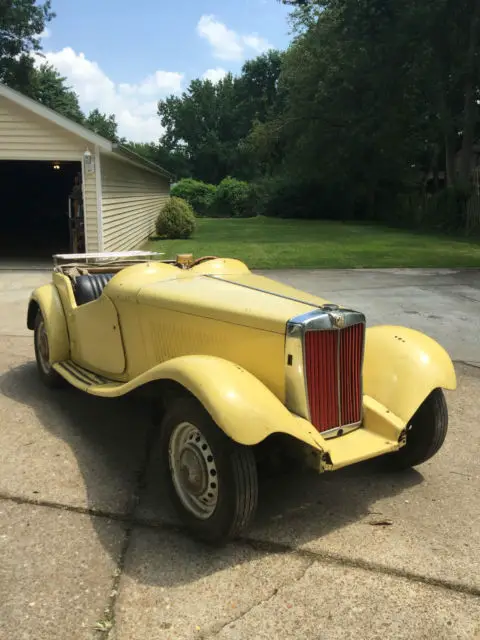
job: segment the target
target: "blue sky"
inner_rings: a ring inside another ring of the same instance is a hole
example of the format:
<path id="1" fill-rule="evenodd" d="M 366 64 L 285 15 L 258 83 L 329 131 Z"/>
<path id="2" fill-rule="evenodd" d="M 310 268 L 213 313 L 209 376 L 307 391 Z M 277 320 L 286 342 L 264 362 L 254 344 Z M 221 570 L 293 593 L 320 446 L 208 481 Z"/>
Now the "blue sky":
<path id="1" fill-rule="evenodd" d="M 82 108 L 86 111 L 96 107 L 116 115 L 121 135 L 140 141 L 158 138 L 161 128 L 156 112 L 156 101 L 169 94 L 181 92 L 194 77 L 207 77 L 216 80 L 228 71 L 238 72 L 245 60 L 254 57 L 271 47 L 284 49 L 289 41 L 288 9 L 275 0 L 179 0 L 172 2 L 157 0 L 139 0 L 135 2 L 120 0 L 84 0 L 76 4 L 69 0 L 54 0 L 53 7 L 58 16 L 49 24 L 43 42 L 44 55 L 68 80 L 79 96 Z"/>

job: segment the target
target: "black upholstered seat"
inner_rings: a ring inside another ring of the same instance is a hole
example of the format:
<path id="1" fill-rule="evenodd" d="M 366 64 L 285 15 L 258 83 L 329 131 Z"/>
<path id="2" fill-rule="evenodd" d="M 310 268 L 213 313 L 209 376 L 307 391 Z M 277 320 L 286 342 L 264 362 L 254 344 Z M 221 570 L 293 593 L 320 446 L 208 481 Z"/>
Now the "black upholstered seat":
<path id="1" fill-rule="evenodd" d="M 81 305 L 95 300 L 99 298 L 105 286 L 115 274 L 111 273 L 99 273 L 79 276 L 75 278 L 75 285 L 74 289 L 77 305 Z"/>

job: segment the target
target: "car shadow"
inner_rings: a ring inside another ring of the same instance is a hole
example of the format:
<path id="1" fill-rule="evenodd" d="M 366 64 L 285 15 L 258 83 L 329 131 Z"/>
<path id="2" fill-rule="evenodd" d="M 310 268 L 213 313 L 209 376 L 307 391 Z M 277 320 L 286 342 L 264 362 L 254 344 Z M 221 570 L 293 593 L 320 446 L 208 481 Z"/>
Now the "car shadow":
<path id="1" fill-rule="evenodd" d="M 74 454 L 85 488 L 86 507 L 97 535 L 105 549 L 111 554 L 111 542 L 95 513 L 109 514 L 129 527 L 134 524 L 133 545 L 130 554 L 138 553 L 151 566 L 147 572 L 127 556 L 124 571 L 138 581 L 160 586 L 173 586 L 188 583 L 240 564 L 260 555 L 278 551 L 279 541 L 288 546 L 299 547 L 366 518 L 379 517 L 374 504 L 379 500 L 397 495 L 422 481 L 422 475 L 414 470 L 399 474 L 383 474 L 371 463 L 363 463 L 329 474 L 319 474 L 288 469 L 261 474 L 259 508 L 254 526 L 243 546 L 233 543 L 221 549 L 213 549 L 192 541 L 179 526 L 159 480 L 158 466 L 159 452 L 152 421 L 151 407 L 137 396 L 114 399 L 101 399 L 70 388 L 55 392 L 45 388 L 39 380 L 34 361 L 12 368 L 0 376 L 0 393 L 33 410 L 43 429 L 65 442 Z M 138 541 L 143 531 L 148 531 L 148 550 Z M 251 541 L 267 540 L 262 550 Z M 48 501 L 40 492 L 35 499 Z"/>

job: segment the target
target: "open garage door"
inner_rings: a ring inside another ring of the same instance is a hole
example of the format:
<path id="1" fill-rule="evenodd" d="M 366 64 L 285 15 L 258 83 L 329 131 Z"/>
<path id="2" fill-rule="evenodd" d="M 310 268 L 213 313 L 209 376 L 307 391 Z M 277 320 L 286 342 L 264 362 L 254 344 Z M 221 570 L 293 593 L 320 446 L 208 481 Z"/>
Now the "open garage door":
<path id="1" fill-rule="evenodd" d="M 69 219 L 69 208 L 77 210 L 76 204 L 68 201 L 81 174 L 81 162 L 14 161 L 0 160 L 0 259 L 5 258 L 25 259 L 29 260 L 50 258 L 52 254 L 71 251 L 76 238 L 72 238 L 72 225 Z M 77 187 L 76 191 L 81 193 L 81 189 Z"/>

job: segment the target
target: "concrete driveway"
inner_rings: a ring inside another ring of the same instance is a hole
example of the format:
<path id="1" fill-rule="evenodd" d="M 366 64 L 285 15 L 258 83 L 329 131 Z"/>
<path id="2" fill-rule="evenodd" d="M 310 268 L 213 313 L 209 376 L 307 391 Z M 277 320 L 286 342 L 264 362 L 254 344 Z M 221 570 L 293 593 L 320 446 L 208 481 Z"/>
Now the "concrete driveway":
<path id="1" fill-rule="evenodd" d="M 31 337 L 25 329 L 25 305 L 32 287 L 49 279 L 46 273 L 0 271 L 0 638 L 8 640 L 78 639 L 141 640 L 197 638 L 414 639 L 472 639 L 480 636 L 480 408 L 480 368 L 465 363 L 480 363 L 479 328 L 480 275 L 476 272 L 405 271 L 279 272 L 269 275 L 367 312 L 370 321 L 404 324 L 427 331 L 448 347 L 457 363 L 459 390 L 448 395 L 452 425 L 445 445 L 438 456 L 418 469 L 399 475 L 383 475 L 368 463 L 323 476 L 284 473 L 262 479 L 260 506 L 256 523 L 247 538 L 218 551 L 192 542 L 177 526 L 158 479 L 158 458 L 147 410 L 132 399 L 100 400 L 70 389 L 51 393 L 37 382 Z"/>

